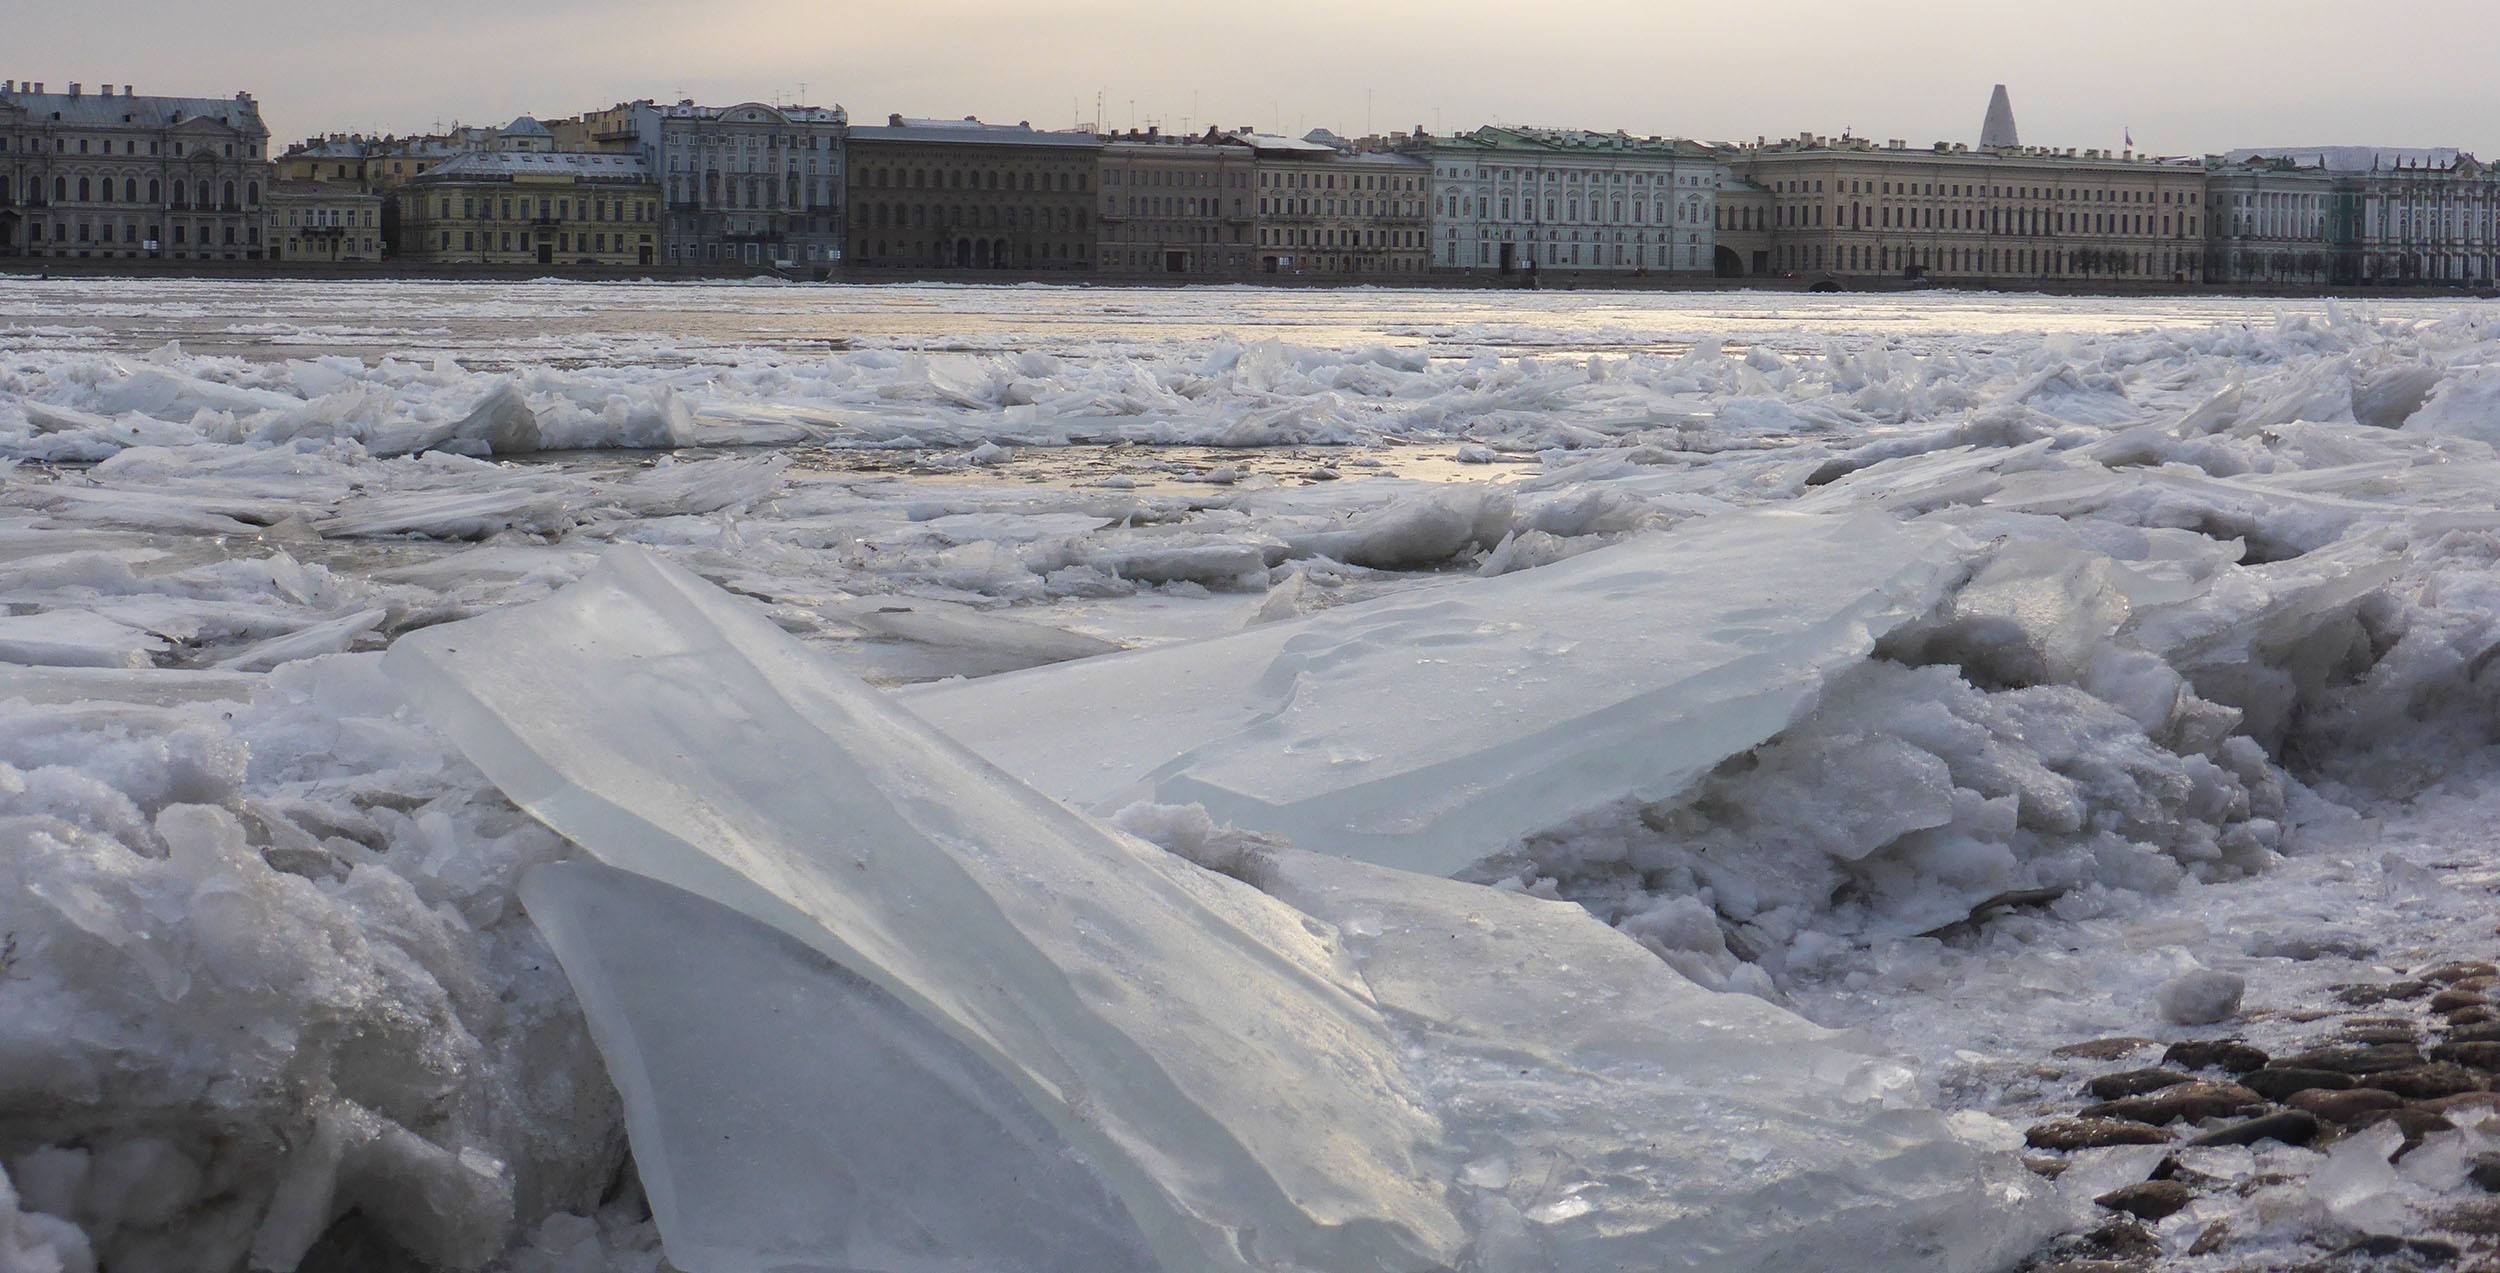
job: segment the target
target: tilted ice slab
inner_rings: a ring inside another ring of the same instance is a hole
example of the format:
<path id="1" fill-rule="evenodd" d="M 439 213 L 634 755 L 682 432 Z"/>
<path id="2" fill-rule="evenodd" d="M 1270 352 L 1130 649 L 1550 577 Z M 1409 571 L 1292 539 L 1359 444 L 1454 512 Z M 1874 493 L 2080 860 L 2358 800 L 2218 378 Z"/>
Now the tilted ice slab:
<path id="1" fill-rule="evenodd" d="M 1015 782 L 799 646 L 752 607 L 636 550 L 622 549 L 553 599 L 403 638 L 386 663 L 406 692 L 508 795 L 601 859 L 539 868 L 523 893 L 576 987 L 615 1082 L 672 1265 L 694 1272 L 1477 1269 L 1483 1273 L 1851 1267 L 1873 1273 L 2004 1268 L 2057 1225 L 2044 1184 L 1915 1099 L 1908 1071 L 1758 999 L 1703 991 L 1578 907 L 1291 850 L 1245 864 L 1269 896 L 1106 829 Z"/>
<path id="2" fill-rule="evenodd" d="M 1454 1261 L 1462 1234 L 1426 1159 L 1439 1128 L 1402 1072 L 1376 1008 L 1324 928 L 1233 883 L 1109 832 L 995 771 L 835 670 L 726 593 L 638 551 L 615 550 L 585 579 L 546 601 L 411 635 L 385 661 L 407 694 L 515 802 L 615 867 L 651 877 L 779 929 L 857 975 L 929 1028 L 914 1047 L 951 1039 L 1044 1117 L 1120 1200 L 1162 1263 L 1171 1269 L 1325 1268 L 1434 1269 Z M 703 1174 L 658 1171 L 652 1200 L 666 1236 L 726 1208 L 730 1244 L 747 1206 Z M 611 1061 L 638 1144 L 663 1116 L 654 1111 L 709 1082 L 705 1069 L 657 1070 Z M 806 1100 L 939 1099 L 925 1084 L 905 1090 L 750 1091 L 716 1103 L 713 1115 L 786 1119 Z M 745 1252 L 691 1271 L 849 1266 L 831 1249 L 822 1265 L 789 1265 L 759 1229 Z M 786 1027 L 769 1019 L 738 1025 L 742 1048 L 779 1047 Z M 961 1267 L 1084 1268 L 1083 1262 L 1032 1264 L 974 1248 Z M 853 1156 L 901 1153 L 868 1142 L 844 1147 Z M 1009 1152 L 983 1140 L 963 1153 Z"/>
<path id="3" fill-rule="evenodd" d="M 1056 798 L 1104 814 L 1138 800 L 1203 805 L 1219 819 L 1314 849 L 1431 874 L 1455 874 L 1533 833 L 1626 798 L 1670 799 L 1722 761 L 1768 740 L 1809 707 L 1828 676 L 1863 659 L 1884 632 L 1931 611 L 1958 577 L 1963 551 L 1952 532 L 1868 511 L 1834 516 L 1765 512 L 1722 515 L 1527 572 L 1424 589 L 1218 638 L 904 692 L 912 711 Z"/>

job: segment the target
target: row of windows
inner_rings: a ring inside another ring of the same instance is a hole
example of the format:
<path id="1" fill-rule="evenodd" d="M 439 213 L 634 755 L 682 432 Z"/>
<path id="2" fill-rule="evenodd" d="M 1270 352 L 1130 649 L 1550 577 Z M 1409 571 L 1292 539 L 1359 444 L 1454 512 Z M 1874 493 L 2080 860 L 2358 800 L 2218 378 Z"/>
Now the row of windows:
<path id="1" fill-rule="evenodd" d="M 931 265 L 946 268 L 1046 268 L 1068 266 L 1084 267 L 1090 255 L 1090 244 L 1084 241 L 1015 242 L 983 238 L 971 239 L 895 241 L 875 240 L 864 253 L 870 264 Z"/>
<path id="2" fill-rule="evenodd" d="M 1301 198 L 1262 198 L 1259 203 L 1259 215 L 1294 216 L 1333 216 L 1390 217 L 1400 219 L 1417 219 L 1423 215 L 1422 210 L 1406 201 Z"/>
<path id="3" fill-rule="evenodd" d="M 112 178 L 54 176 L 50 195 L 54 203 L 132 203 L 161 204 L 164 187 L 158 179 L 148 179 L 143 200 L 139 178 L 124 177 L 118 187 Z M 221 205 L 228 211 L 259 207 L 261 187 L 257 181 L 244 182 L 241 188 L 242 200 L 237 202 L 238 184 L 230 180 L 223 183 Z M 171 207 L 187 207 L 194 189 L 185 179 L 171 182 Z M 14 202 L 11 177 L 0 173 L 0 205 Z M 26 202 L 35 202 L 41 187 L 39 179 L 30 177 L 23 182 Z M 205 206 L 218 190 L 205 180 L 197 186 L 198 197 Z"/>
<path id="4" fill-rule="evenodd" d="M 63 220 L 49 223 L 51 241 L 59 242 L 79 242 L 114 243 L 118 230 L 119 242 L 137 244 L 148 241 L 164 241 L 158 225 L 147 225 L 143 236 L 138 222 L 99 223 L 82 220 L 73 223 Z M 257 246 L 261 240 L 261 228 L 256 225 L 215 225 L 177 222 L 172 225 L 170 242 L 177 245 L 222 243 L 228 246 Z M 45 222 L 33 222 L 28 227 L 30 242 L 44 238 Z"/>
<path id="5" fill-rule="evenodd" d="M 1442 175 L 1459 179 L 1488 178 L 1508 182 L 1579 184 L 1583 179 L 1582 169 L 1570 169 L 1491 167 L 1479 174 L 1471 170 L 1457 170 Z M 1628 174 L 1628 185 L 1659 185 L 1698 186 L 1707 184 L 1701 174 L 1679 173 L 1671 169 L 1665 172 L 1634 171 Z M 1603 184 L 1609 180 L 1616 185 L 1627 185 L 1627 174 L 1622 171 L 1590 172 L 1585 176 L 1588 184 Z"/>
<path id="6" fill-rule="evenodd" d="M 1411 194 L 1420 188 L 1421 178 L 1404 176 L 1392 178 L 1376 174 L 1263 170 L 1259 174 L 1259 186 L 1273 188 L 1358 191 L 1363 190 L 1387 190 Z"/>
<path id="7" fill-rule="evenodd" d="M 644 233 L 630 243 L 627 234 L 558 232 L 554 237 L 554 249 L 559 252 L 623 252 L 652 245 L 652 236 Z M 531 252 L 543 237 L 524 232 L 519 237 L 520 247 L 515 248 L 515 234 L 510 231 L 494 232 L 458 231 L 460 251 L 490 250 Z M 446 229 L 438 232 L 438 249 L 451 250 L 454 232 Z"/>
<path id="8" fill-rule="evenodd" d="M 1260 243 L 1272 246 L 1288 246 L 1394 248 L 1416 248 L 1424 246 L 1425 236 L 1421 231 L 1396 230 L 1292 227 L 1270 227 L 1260 230 Z"/>
<path id="9" fill-rule="evenodd" d="M 1087 175 L 1060 170 L 1037 173 L 1033 170 L 967 169 L 952 167 L 933 169 L 917 166 L 906 169 L 881 166 L 853 168 L 859 184 L 874 188 L 1017 190 L 1048 193 L 1087 192 Z"/>
<path id="10" fill-rule="evenodd" d="M 1147 196 L 1129 195 L 1127 199 L 1127 215 L 1140 215 L 1212 217 L 1222 216 L 1221 200 L 1213 197 Z M 1104 211 L 1105 217 L 1121 215 L 1118 196 L 1106 196 Z M 1237 196 L 1233 201 L 1232 217 L 1247 216 L 1246 201 Z"/>
<path id="11" fill-rule="evenodd" d="M 911 228 L 999 228 L 1065 232 L 1089 229 L 1088 211 L 1064 207 L 1038 208 L 1032 206 L 892 204 L 873 202 L 852 205 L 852 224 L 860 229 Z"/>
<path id="12" fill-rule="evenodd" d="M 650 201 L 601 198 L 584 198 L 579 201 L 580 219 L 591 221 L 647 221 L 652 219 L 655 209 Z M 508 196 L 497 199 L 463 196 L 459 202 L 461 220 L 487 219 L 510 220 L 515 219 L 515 200 Z M 576 201 L 569 197 L 539 196 L 534 210 L 529 195 L 518 199 L 519 217 L 570 221 L 575 218 Z M 441 194 L 436 201 L 437 219 L 452 219 L 451 196 Z"/>
<path id="13" fill-rule="evenodd" d="M 1778 250 L 1779 265 L 1784 269 L 1890 273 L 1911 270 L 1952 274 L 2002 274 L 2033 277 L 2068 275 L 2198 276 L 2203 266 L 2201 251 L 2119 251 L 2090 248 L 2064 249 L 1995 249 L 1958 246 L 1925 249 L 1917 245 L 1833 245 L 1827 261 L 1825 245 L 1787 245 Z"/>
<path id="14" fill-rule="evenodd" d="M 1602 220 L 1632 224 L 1665 224 L 1671 220 L 1685 224 L 1702 224 L 1706 218 L 1705 205 L 1701 196 L 1691 196 L 1676 206 L 1671 217 L 1667 202 L 1636 199 L 1629 204 L 1630 216 L 1626 222 L 1626 204 L 1618 199 L 1609 204 L 1593 198 L 1585 204 L 1588 221 Z M 1507 197 L 1478 204 L 1473 198 L 1462 196 L 1437 200 L 1437 212 L 1443 216 L 1473 217 L 1479 205 L 1489 217 L 1497 206 L 1499 219 L 1513 219 L 1513 200 Z M 1543 201 L 1543 220 L 1582 221 L 1583 204 L 1580 200 L 1549 197 Z M 1534 215 L 1537 205 L 1533 200 L 1521 199 L 1517 205 L 1522 215 Z"/>
<path id="15" fill-rule="evenodd" d="M 1133 170 L 1106 164 L 1102 170 L 1102 184 L 1106 187 L 1118 185 L 1179 187 L 1206 187 L 1220 184 L 1232 188 L 1247 188 L 1249 175 L 1247 171 L 1216 172 L 1199 169 L 1178 169 L 1160 166 L 1150 167 L 1141 166 Z M 1211 179 L 1219 176 L 1226 178 L 1221 183 Z"/>
<path id="16" fill-rule="evenodd" d="M 70 150 L 70 138 L 55 136 L 53 150 L 55 154 L 114 154 L 113 138 L 102 138 L 100 147 L 91 151 L 89 138 L 76 138 L 76 150 Z M 39 153 L 41 148 L 39 139 L 20 138 L 17 143 L 19 153 Z M 171 154 L 176 157 L 187 157 L 189 153 L 187 142 L 175 141 L 171 143 Z M 120 154 L 134 155 L 139 154 L 136 139 L 124 139 Z M 244 158 L 256 159 L 261 157 L 261 146 L 246 142 Z M 150 139 L 146 154 L 162 157 L 163 141 Z M 235 159 L 235 144 L 220 143 L 222 158 Z M 0 134 L 0 153 L 9 153 L 12 147 L 12 136 Z"/>
<path id="17" fill-rule="evenodd" d="M 2201 202 L 2201 193 L 2163 188 L 2157 192 L 2103 187 L 2014 187 L 1973 184 L 1896 182 L 1868 179 L 1835 180 L 1838 193 L 1896 195 L 1906 197 L 1987 198 L 2058 202 L 2127 202 L 2195 205 Z M 1779 194 L 1824 194 L 1825 180 L 1787 179 L 1770 183 Z"/>

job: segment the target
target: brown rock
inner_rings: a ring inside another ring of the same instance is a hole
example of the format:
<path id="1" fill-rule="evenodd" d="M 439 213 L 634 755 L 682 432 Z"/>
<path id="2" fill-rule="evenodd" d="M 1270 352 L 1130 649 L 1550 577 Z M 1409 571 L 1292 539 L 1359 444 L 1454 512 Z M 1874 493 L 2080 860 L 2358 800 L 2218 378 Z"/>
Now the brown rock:
<path id="1" fill-rule="evenodd" d="M 2500 1042 L 2453 1041 L 2433 1047 L 2430 1054 L 2434 1060 L 2453 1063 L 2486 1072 L 2500 1072 Z"/>
<path id="2" fill-rule="evenodd" d="M 2394 1023 L 2390 1025 L 2364 1025 L 2349 1019 L 2339 1036 L 2347 1043 L 2413 1043 L 2424 1036 L 2409 1023 Z"/>
<path id="3" fill-rule="evenodd" d="M 2163 1063 L 2193 1070 L 2213 1068 L 2236 1074 L 2264 1067 L 2270 1061 L 2266 1053 L 2240 1040 L 2226 1039 L 2182 1042 L 2168 1046 L 2163 1055 Z"/>
<path id="4" fill-rule="evenodd" d="M 2457 1121 L 2479 1122 L 2500 1110 L 2500 1092 L 2474 1091 L 2416 1102 L 2421 1107 L 2450 1116 Z"/>
<path id="5" fill-rule="evenodd" d="M 2320 1120 L 2310 1113 L 2298 1110 L 2287 1110 L 2264 1115 L 2199 1135 L 2186 1142 L 2186 1147 L 2242 1146 L 2272 1140 L 2289 1145 L 2306 1145 L 2316 1138 L 2320 1130 Z"/>
<path id="6" fill-rule="evenodd" d="M 2488 962 L 2470 961 L 2461 961 L 2441 965 L 2418 973 L 2420 979 L 2446 985 L 2471 978 L 2500 976 L 2500 967 Z"/>
<path id="7" fill-rule="evenodd" d="M 2136 1216 L 2146 1221 L 2158 1221 L 2186 1207 L 2193 1199 L 2193 1191 L 2185 1184 L 2175 1180 L 2146 1181 L 2120 1188 L 2095 1198 L 2096 1205 Z"/>
<path id="8" fill-rule="evenodd" d="M 2500 1042 L 2500 1022 L 2470 1023 L 2457 1023 L 2452 1017 L 2450 1026 L 2445 1033 L 2446 1040 L 2451 1043 Z"/>
<path id="9" fill-rule="evenodd" d="M 2411 1000 L 2430 992 L 2430 983 L 2416 978 L 2387 983 L 2349 984 L 2335 987 L 2335 996 L 2339 1002 L 2359 1006 L 2364 1006 L 2394 1000 Z"/>
<path id="10" fill-rule="evenodd" d="M 2086 1083 L 2087 1093 L 2100 1100 L 2113 1100 L 2142 1095 L 2192 1081 L 2188 1075 L 2165 1069 L 2150 1068 L 2126 1071 L 2097 1077 Z"/>
<path id="11" fill-rule="evenodd" d="M 2169 1133 L 2139 1121 L 2105 1118 L 2071 1118 L 2046 1121 L 2031 1127 L 2026 1134 L 2026 1143 L 2033 1148 L 2064 1151 L 2119 1145 L 2155 1144 L 2168 1143 L 2172 1138 Z"/>
<path id="12" fill-rule="evenodd" d="M 2373 1074 L 2369 1080 L 2374 1087 L 2414 1100 L 2428 1100 L 2484 1089 L 2487 1085 L 2488 1077 L 2459 1065 L 2441 1063 Z"/>
<path id="13" fill-rule="evenodd" d="M 2229 1231 L 2226 1222 L 2215 1221 L 2201 1232 L 2187 1252 L 2192 1257 L 2213 1254 L 2228 1243 Z"/>
<path id="14" fill-rule="evenodd" d="M 2357 1083 L 2353 1076 L 2333 1071 L 2286 1068 L 2265 1068 L 2240 1076 L 2239 1083 L 2269 1100 L 2282 1101 L 2299 1092 L 2315 1090 L 2341 1090 L 2355 1087 Z"/>
<path id="15" fill-rule="evenodd" d="M 2308 1091 L 2295 1094 L 2286 1101 L 2294 1109 L 2312 1114 L 2327 1122 L 2345 1126 L 2353 1125 L 2366 1115 L 2404 1106 L 2404 1099 L 2391 1092 L 2370 1088 L 2338 1091 Z"/>
<path id="16" fill-rule="evenodd" d="M 2370 1044 L 2320 1047 L 2283 1058 L 2273 1063 L 2276 1068 L 2293 1068 L 2327 1070 L 2359 1075 L 2418 1067 L 2426 1063 L 2426 1059 L 2415 1046 L 2404 1044 Z"/>
<path id="17" fill-rule="evenodd" d="M 2238 1083 L 2216 1082 L 2192 1082 L 2162 1089 L 2146 1096 L 2103 1102 L 2080 1111 L 2085 1118 L 2117 1118 L 2158 1125 L 2184 1120 L 2199 1120 L 2254 1111 L 2263 1107 L 2265 1098 Z"/>
<path id="18" fill-rule="evenodd" d="M 2500 976 L 2475 976 L 2448 983 L 2451 989 L 2471 991 L 2489 994 L 2494 987 L 2500 987 Z"/>
<path id="19" fill-rule="evenodd" d="M 2066 1171 L 2068 1164 L 2064 1159 L 2035 1155 L 2027 1155 L 2022 1160 L 2023 1166 L 2034 1174 L 2050 1180 L 2057 1179 Z"/>
<path id="20" fill-rule="evenodd" d="M 2470 1007 L 2446 1015 L 2448 1024 L 2453 1027 L 2475 1026 L 2496 1023 L 2500 1023 L 2500 1007 Z"/>
<path id="21" fill-rule="evenodd" d="M 2434 1012 L 2449 1013 L 2471 1008 L 2492 1006 L 2492 999 L 2477 992 L 2451 988 L 2439 992 L 2430 998 L 2428 1005 Z"/>
<path id="22" fill-rule="evenodd" d="M 2095 1060 L 2116 1060 L 2153 1046 L 2154 1040 L 2138 1037 L 2110 1037 L 2062 1045 L 2052 1050 L 2053 1056 Z"/>
<path id="23" fill-rule="evenodd" d="M 2455 1123 L 2436 1111 L 2414 1106 L 2376 1111 L 2366 1115 L 2351 1126 L 2355 1132 L 2386 1122 L 2394 1122 L 2404 1134 L 2404 1141 L 2394 1157 L 2401 1157 L 2419 1144 L 2424 1137 L 2432 1132 L 2454 1130 Z"/>

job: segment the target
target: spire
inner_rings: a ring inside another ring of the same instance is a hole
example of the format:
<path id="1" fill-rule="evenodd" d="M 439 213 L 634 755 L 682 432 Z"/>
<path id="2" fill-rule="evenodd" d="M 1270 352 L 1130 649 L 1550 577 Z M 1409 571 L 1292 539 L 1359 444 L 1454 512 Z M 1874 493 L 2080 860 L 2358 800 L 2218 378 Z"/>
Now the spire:
<path id="1" fill-rule="evenodd" d="M 2021 145 L 2006 86 L 1998 83 L 1994 88 L 1984 121 L 1979 143 L 1981 149 L 2014 148 Z"/>

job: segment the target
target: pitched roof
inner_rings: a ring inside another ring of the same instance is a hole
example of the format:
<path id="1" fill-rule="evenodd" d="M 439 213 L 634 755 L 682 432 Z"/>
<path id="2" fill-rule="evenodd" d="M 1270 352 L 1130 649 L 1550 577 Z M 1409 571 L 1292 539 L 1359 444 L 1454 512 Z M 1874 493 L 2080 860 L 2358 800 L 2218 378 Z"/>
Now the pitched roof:
<path id="1" fill-rule="evenodd" d="M 899 142 L 1097 148 L 1103 143 L 1091 132 L 1036 130 L 1028 122 L 1011 125 L 989 124 L 970 116 L 959 120 L 923 119 L 892 115 L 884 126 L 853 127 L 850 136 L 851 142 Z"/>
<path id="2" fill-rule="evenodd" d="M 504 127 L 502 134 L 508 137 L 552 137 L 550 131 L 533 117 L 525 114 L 517 117 Z"/>
<path id="3" fill-rule="evenodd" d="M 163 126 L 193 119 L 203 119 L 245 131 L 266 131 L 260 119 L 257 103 L 246 98 L 196 98 L 146 95 L 35 93 L 13 91 L 0 94 L 0 101 L 22 108 L 37 122 L 57 122 L 85 127 Z"/>
<path id="4" fill-rule="evenodd" d="M 650 171 L 641 156 L 625 153 L 476 151 L 458 154 L 415 179 L 427 183 L 473 180 L 507 180 L 517 176 L 534 175 L 550 176 L 570 175 L 579 180 L 640 183 L 650 181 Z"/>

